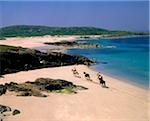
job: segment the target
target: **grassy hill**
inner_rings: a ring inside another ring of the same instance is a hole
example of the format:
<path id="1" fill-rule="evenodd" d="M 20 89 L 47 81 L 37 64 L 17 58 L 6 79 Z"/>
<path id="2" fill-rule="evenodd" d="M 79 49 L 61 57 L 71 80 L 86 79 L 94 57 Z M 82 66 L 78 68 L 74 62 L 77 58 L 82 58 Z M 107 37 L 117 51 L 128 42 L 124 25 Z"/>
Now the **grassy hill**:
<path id="1" fill-rule="evenodd" d="M 15 25 L 17 26 L 12 26 L 0 28 L 0 38 L 9 37 L 15 37 L 19 36 L 24 37 L 36 36 L 51 35 L 98 35 L 109 34 L 114 35 L 112 34 L 117 35 L 128 35 L 145 34 L 143 33 L 137 33 L 125 31 L 111 31 L 106 29 L 91 27 L 55 27 L 39 26 L 22 25 Z"/>

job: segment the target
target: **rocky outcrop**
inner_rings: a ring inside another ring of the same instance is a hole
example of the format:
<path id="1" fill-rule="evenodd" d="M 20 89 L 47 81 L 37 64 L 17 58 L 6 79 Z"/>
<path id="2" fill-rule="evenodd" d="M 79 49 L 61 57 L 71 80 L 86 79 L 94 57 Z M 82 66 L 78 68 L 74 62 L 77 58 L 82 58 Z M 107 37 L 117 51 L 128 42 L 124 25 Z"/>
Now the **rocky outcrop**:
<path id="1" fill-rule="evenodd" d="M 0 85 L 0 96 L 6 93 L 7 87 L 3 85 Z"/>
<path id="2" fill-rule="evenodd" d="M 12 115 L 16 115 L 21 113 L 19 110 L 15 109 L 12 113 Z"/>
<path id="3" fill-rule="evenodd" d="M 89 59 L 84 57 L 84 59 L 80 56 L 73 56 L 61 53 L 55 52 L 48 53 L 44 53 L 39 51 L 30 49 L 15 47 L 8 46 L 4 46 L 0 45 L 0 58 L 1 68 L 0 75 L 10 73 L 27 70 L 35 69 L 39 68 L 52 67 L 63 66 L 67 65 L 80 64 L 84 64 L 89 63 L 91 64 L 95 62 Z"/>
<path id="4" fill-rule="evenodd" d="M 43 78 L 39 78 L 37 79 L 33 82 L 27 82 L 19 84 L 13 82 L 7 83 L 4 85 L 2 86 L 4 87 L 9 91 L 17 92 L 16 93 L 17 96 L 31 96 L 42 97 L 46 97 L 48 96 L 43 93 L 46 92 L 53 92 L 66 93 L 64 92 L 71 93 L 77 93 L 78 90 L 84 90 L 89 88 L 87 88 L 79 85 L 75 85 L 71 82 L 65 80 L 57 79 Z"/>
<path id="5" fill-rule="evenodd" d="M 90 66 L 91 64 L 96 63 L 96 61 L 88 59 L 89 58 L 79 55 L 75 55 L 73 56 L 76 61 L 78 61 L 78 64 L 82 64 Z"/>
<path id="6" fill-rule="evenodd" d="M 57 80 L 46 78 L 39 78 L 35 80 L 36 81 L 31 83 L 34 84 L 34 85 L 39 87 L 41 91 L 42 90 L 47 90 L 51 91 L 54 90 L 58 90 L 63 89 L 67 87 L 70 88 L 74 88 L 75 87 L 72 82 L 64 81 L 66 80 L 57 79 Z"/>
<path id="7" fill-rule="evenodd" d="M 56 42 L 52 43 L 48 42 L 44 43 L 45 44 L 59 46 L 63 46 L 69 48 L 100 48 L 103 47 L 98 44 L 94 44 L 84 43 L 79 43 L 75 41 L 70 42 L 68 41 L 62 41 L 60 42 Z"/>

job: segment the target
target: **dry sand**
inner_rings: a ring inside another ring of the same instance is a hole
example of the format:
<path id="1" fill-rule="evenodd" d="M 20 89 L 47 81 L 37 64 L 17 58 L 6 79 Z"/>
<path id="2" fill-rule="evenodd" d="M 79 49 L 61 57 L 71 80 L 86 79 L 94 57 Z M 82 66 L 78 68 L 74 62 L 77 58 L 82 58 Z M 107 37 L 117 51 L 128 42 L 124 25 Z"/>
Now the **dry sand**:
<path id="1" fill-rule="evenodd" d="M 14 116 L 8 116 L 6 121 L 148 121 L 149 110 L 148 109 L 149 105 L 148 90 L 143 89 L 137 86 L 134 86 L 130 84 L 114 78 L 104 75 L 103 76 L 107 83 L 108 89 L 101 87 L 98 83 L 96 76 L 96 72 L 82 65 L 76 66 L 76 67 L 82 77 L 81 79 L 74 77 L 71 70 L 74 66 L 70 66 L 53 68 L 48 68 L 26 71 L 20 72 L 12 74 L 7 74 L 3 76 L 6 78 L 0 78 L 0 84 L 4 84 L 4 83 L 13 81 L 19 83 L 29 81 L 33 81 L 37 78 L 42 77 L 46 78 L 47 77 L 57 79 L 64 79 L 68 81 L 84 86 L 88 88 L 88 90 L 80 91 L 76 94 L 61 94 L 51 93 L 47 98 L 31 97 L 17 97 L 10 93 L 6 95 L 0 96 L 0 104 L 7 105 L 13 108 L 19 109 L 21 112 L 21 114 Z M 44 47 L 44 42 L 68 41 L 71 41 L 79 39 L 79 36 L 44 36 L 42 37 L 29 37 L 21 38 L 23 37 L 11 38 L 7 38 L 7 40 L 1 40 L 0 44 L 25 47 L 29 48 Z M 83 75 L 83 70 L 89 73 L 94 82 L 86 81 Z"/>
<path id="2" fill-rule="evenodd" d="M 17 97 L 11 94 L 7 94 L 3 96 L 0 96 L 0 104 L 8 105 L 9 106 L 20 110 L 21 114 L 14 116 L 8 116 L 6 121 L 148 121 L 148 91 L 144 89 L 138 87 L 104 75 L 103 76 L 106 81 L 106 83 L 109 88 L 102 88 L 98 83 L 96 76 L 97 72 L 83 65 L 76 66 L 70 66 L 51 68 L 47 68 L 20 72 L 12 74 L 8 74 L 4 75 L 4 78 L 0 78 L 0 84 L 12 81 L 19 83 L 27 81 L 33 81 L 37 78 L 42 77 L 46 78 L 63 79 L 73 82 L 74 84 L 78 84 L 88 88 L 88 90 L 84 90 L 80 91 L 76 94 L 62 94 L 50 93 L 49 97 L 44 98 L 36 97 Z M 85 71 L 90 74 L 92 79 L 94 82 L 86 81 L 82 73 Z M 81 75 L 81 79 L 73 76 L 71 69 L 75 67 Z"/>
<path id="3" fill-rule="evenodd" d="M 0 44 L 5 45 L 15 46 L 19 46 L 29 48 L 41 47 L 44 46 L 45 41 L 46 42 L 51 42 L 66 41 L 72 41 L 78 39 L 78 36 L 51 36 L 47 35 L 47 36 L 27 37 L 14 37 L 6 38 L 6 40 L 2 40 L 1 39 Z"/>
<path id="4" fill-rule="evenodd" d="M 65 51 L 67 48 L 63 46 L 59 46 L 51 45 L 43 44 L 46 42 L 53 42 L 68 41 L 83 40 L 92 39 L 96 39 L 101 37 L 101 35 L 86 35 L 90 38 L 81 38 L 81 36 L 77 35 L 66 35 L 56 36 L 44 35 L 46 36 L 42 36 L 26 37 L 14 37 L 6 38 L 6 40 L 0 40 L 0 45 L 4 45 L 15 46 L 19 47 L 18 46 L 32 49 L 36 49 L 44 52 L 46 51 L 46 52 L 48 51 L 49 52 L 53 51 L 58 52 L 65 52 Z"/>

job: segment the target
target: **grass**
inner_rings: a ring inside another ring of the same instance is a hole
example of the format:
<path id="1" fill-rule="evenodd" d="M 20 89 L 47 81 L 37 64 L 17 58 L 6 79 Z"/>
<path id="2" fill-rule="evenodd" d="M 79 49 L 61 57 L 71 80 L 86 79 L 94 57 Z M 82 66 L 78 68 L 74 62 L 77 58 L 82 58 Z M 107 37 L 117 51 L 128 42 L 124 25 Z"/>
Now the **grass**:
<path id="1" fill-rule="evenodd" d="M 42 94 L 42 91 L 36 86 L 31 84 L 25 83 L 17 85 L 18 88 L 25 89 L 29 91 L 18 91 L 20 90 L 16 91 L 18 97 L 19 96 L 33 96 L 42 97 L 46 97 L 46 95 Z"/>
<path id="2" fill-rule="evenodd" d="M 74 88 L 66 87 L 66 88 L 59 90 L 53 90 L 52 92 L 65 94 L 70 94 L 77 93 Z"/>
<path id="3" fill-rule="evenodd" d="M 6 45 L 0 45 L 0 52 L 7 52 L 12 51 L 25 50 L 25 48 L 19 47 L 10 46 Z"/>
<path id="4" fill-rule="evenodd" d="M 17 96 L 31 96 L 42 97 L 46 97 L 48 96 L 42 93 L 44 90 L 42 92 L 38 86 L 28 83 L 21 83 L 23 84 L 19 84 L 18 83 L 17 88 L 19 88 L 18 91 L 17 89 L 15 90 L 11 90 L 14 91 L 17 93 Z M 71 94 L 75 93 L 73 94 L 77 93 L 75 89 L 76 88 L 66 87 L 64 88 L 59 90 L 55 90 L 49 91 L 50 90 L 45 90 L 47 92 L 58 93 L 67 94 Z M 21 89 L 20 91 L 19 89 L 20 89 Z"/>

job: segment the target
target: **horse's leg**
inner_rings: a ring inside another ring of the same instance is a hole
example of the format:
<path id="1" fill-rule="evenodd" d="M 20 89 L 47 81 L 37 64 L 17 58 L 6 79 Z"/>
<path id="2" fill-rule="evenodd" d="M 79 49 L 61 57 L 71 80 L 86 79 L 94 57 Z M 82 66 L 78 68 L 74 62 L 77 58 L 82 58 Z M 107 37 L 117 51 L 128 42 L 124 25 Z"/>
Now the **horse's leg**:
<path id="1" fill-rule="evenodd" d="M 104 80 L 104 87 L 106 87 L 106 84 Z"/>

